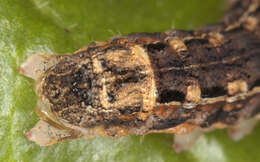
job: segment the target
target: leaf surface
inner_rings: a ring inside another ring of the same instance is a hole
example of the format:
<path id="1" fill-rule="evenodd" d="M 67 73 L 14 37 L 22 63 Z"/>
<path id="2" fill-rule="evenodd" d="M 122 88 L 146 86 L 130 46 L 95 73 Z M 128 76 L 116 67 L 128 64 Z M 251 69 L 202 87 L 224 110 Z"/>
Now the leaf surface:
<path id="1" fill-rule="evenodd" d="M 87 140 L 80 139 L 65 142 L 48 147 L 40 147 L 25 139 L 24 135 L 39 119 L 34 112 L 36 101 L 36 96 L 33 90 L 33 81 L 17 73 L 22 62 L 29 56 L 38 53 L 70 53 L 85 46 L 92 41 L 103 41 L 113 36 L 122 35 L 134 32 L 158 32 L 173 29 L 191 29 L 209 23 L 213 23 L 219 20 L 224 10 L 224 1 L 214 0 L 209 1 L 203 0 L 135 0 L 101 0 L 97 1 L 89 0 L 29 0 L 25 1 L 17 0 L 1 0 L 0 5 L 0 123 L 0 161 L 78 161 L 101 162 L 113 161 L 136 162 L 142 161 L 161 162 L 167 161 L 176 162 L 201 162 L 212 161 L 229 162 L 260 161 L 259 146 L 260 127 L 258 126 L 252 134 L 239 142 L 233 142 L 227 136 L 224 130 L 220 130 L 203 135 L 194 146 L 188 151 L 178 154 L 172 151 L 172 135 L 166 134 L 154 134 L 143 136 L 127 136 L 119 138 L 111 138 L 97 137 Z"/>

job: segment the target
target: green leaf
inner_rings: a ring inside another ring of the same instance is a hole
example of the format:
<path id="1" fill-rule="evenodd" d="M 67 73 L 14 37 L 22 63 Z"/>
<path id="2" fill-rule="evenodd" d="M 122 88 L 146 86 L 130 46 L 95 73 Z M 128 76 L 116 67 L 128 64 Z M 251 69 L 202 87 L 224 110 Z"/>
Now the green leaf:
<path id="1" fill-rule="evenodd" d="M 97 1 L 91 0 L 29 0 L 25 1 L 19 0 L 1 0 L 0 5 L 0 120 L 0 161 L 88 161 L 92 162 L 101 161 L 123 161 L 127 162 L 150 161 L 159 162 L 163 161 L 180 162 L 190 161 L 195 162 L 214 161 L 227 162 L 260 161 L 259 146 L 260 127 L 258 126 L 252 134 L 239 142 L 234 142 L 227 137 L 225 131 L 219 130 L 202 136 L 195 145 L 188 151 L 178 154 L 172 151 L 172 135 L 166 134 L 154 134 L 143 136 L 127 136 L 119 138 L 110 138 L 98 137 L 88 140 L 81 139 L 69 141 L 48 147 L 41 147 L 25 139 L 24 133 L 32 127 L 39 119 L 33 111 L 36 103 L 36 97 L 32 87 L 32 80 L 18 74 L 19 65 L 29 56 L 38 53 L 70 53 L 86 45 L 90 42 L 106 40 L 111 36 L 127 34 L 133 32 L 149 32 L 164 31 L 172 28 L 179 29 L 191 29 L 207 23 L 214 23 L 220 18 L 224 10 L 224 1 L 214 0 L 209 1 L 203 0 L 133 0 L 101 0 Z"/>

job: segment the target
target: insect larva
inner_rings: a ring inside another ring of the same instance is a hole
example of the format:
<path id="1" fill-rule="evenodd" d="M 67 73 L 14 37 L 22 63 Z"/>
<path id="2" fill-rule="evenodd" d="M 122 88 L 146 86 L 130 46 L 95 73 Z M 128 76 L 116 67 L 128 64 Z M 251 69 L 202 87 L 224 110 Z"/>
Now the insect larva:
<path id="1" fill-rule="evenodd" d="M 87 138 L 99 135 L 107 137 L 116 137 L 131 134 L 141 135 L 155 132 L 176 133 L 174 149 L 180 151 L 187 149 L 202 132 L 219 128 L 228 128 L 233 139 L 237 140 L 248 134 L 257 121 L 260 105 L 260 19 L 259 0 L 242 0 L 233 2 L 223 21 L 213 26 L 208 26 L 192 31 L 184 31 L 172 30 L 160 33 L 139 33 L 113 38 L 106 42 L 94 42 L 70 55 L 53 55 L 39 54 L 31 56 L 20 66 L 20 73 L 35 80 L 35 88 L 38 98 L 36 111 L 41 119 L 26 135 L 27 138 L 43 146 L 49 145 L 69 139 L 80 138 Z"/>

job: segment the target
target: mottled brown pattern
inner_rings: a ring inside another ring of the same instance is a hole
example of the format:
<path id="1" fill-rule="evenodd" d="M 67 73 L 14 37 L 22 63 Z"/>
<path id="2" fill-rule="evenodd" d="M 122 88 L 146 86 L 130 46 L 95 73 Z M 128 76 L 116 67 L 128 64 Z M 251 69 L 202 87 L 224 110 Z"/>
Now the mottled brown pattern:
<path id="1" fill-rule="evenodd" d="M 146 77 L 150 77 L 142 65 L 137 65 L 131 64 L 131 47 L 138 45 L 144 49 L 144 55 L 148 54 L 155 76 L 155 81 L 157 89 L 157 100 L 158 104 L 165 104 L 171 102 L 194 102 L 186 100 L 190 91 L 188 87 L 198 84 L 201 91 L 201 98 L 212 98 L 227 95 L 228 90 L 227 86 L 231 81 L 241 80 L 245 81 L 250 89 L 254 88 L 256 83 L 260 77 L 260 46 L 260 38 L 253 32 L 248 30 L 241 25 L 237 27 L 226 30 L 233 21 L 234 18 L 240 17 L 246 12 L 231 11 L 224 20 L 222 26 L 212 30 L 206 31 L 207 27 L 193 31 L 179 31 L 173 30 L 162 33 L 137 33 L 126 36 L 113 38 L 107 43 L 97 44 L 93 43 L 86 48 L 73 55 L 60 58 L 59 63 L 54 66 L 45 74 L 43 86 L 43 93 L 49 100 L 52 105 L 51 109 L 59 117 L 73 124 L 83 127 L 92 127 L 98 125 L 104 125 L 107 127 L 114 125 L 125 127 L 125 129 L 132 127 L 138 128 L 146 123 L 146 119 L 141 119 L 137 114 L 141 112 L 151 114 L 144 111 L 142 105 L 142 95 L 140 91 L 134 88 L 130 90 L 126 85 L 134 87 L 138 84 L 142 84 L 145 87 L 142 82 Z M 151 128 L 147 127 L 147 131 L 154 129 L 162 129 L 169 128 L 188 121 L 201 127 L 208 127 L 219 120 L 224 123 L 231 125 L 238 119 L 238 112 L 227 112 L 222 108 L 229 106 L 223 101 L 211 105 L 199 106 L 190 110 L 184 109 L 181 105 L 173 111 L 170 106 L 167 111 L 172 113 L 164 119 L 157 115 L 153 115 L 153 124 Z M 246 11 L 248 3 L 235 5 L 243 6 L 240 8 Z M 202 111 L 208 106 L 211 110 Z M 156 106 L 153 111 L 157 114 Z M 259 15 L 257 11 L 253 16 Z M 129 98 L 124 103 L 125 97 Z M 116 100 L 121 103 L 115 104 Z M 100 94 L 104 91 L 104 95 Z M 106 80 L 104 83 L 102 79 Z"/>
<path id="2" fill-rule="evenodd" d="M 260 38 L 259 29 L 260 15 L 259 0 L 245 0 L 232 3 L 229 11 L 219 24 L 203 27 L 193 31 L 170 30 L 162 33 L 137 33 L 124 36 L 111 38 L 108 42 L 94 42 L 71 55 L 52 55 L 58 61 L 43 73 L 37 81 L 37 90 L 38 96 L 46 107 L 50 107 L 51 116 L 55 116 L 55 121 L 62 125 L 69 125 L 70 129 L 78 128 L 82 134 L 73 137 L 100 135 L 111 137 L 129 134 L 144 134 L 154 132 L 186 133 L 196 128 L 220 128 L 231 127 L 241 120 L 249 118 L 258 114 L 260 105 L 256 100 L 259 100 L 260 86 Z M 90 127 L 93 132 L 89 133 Z"/>

